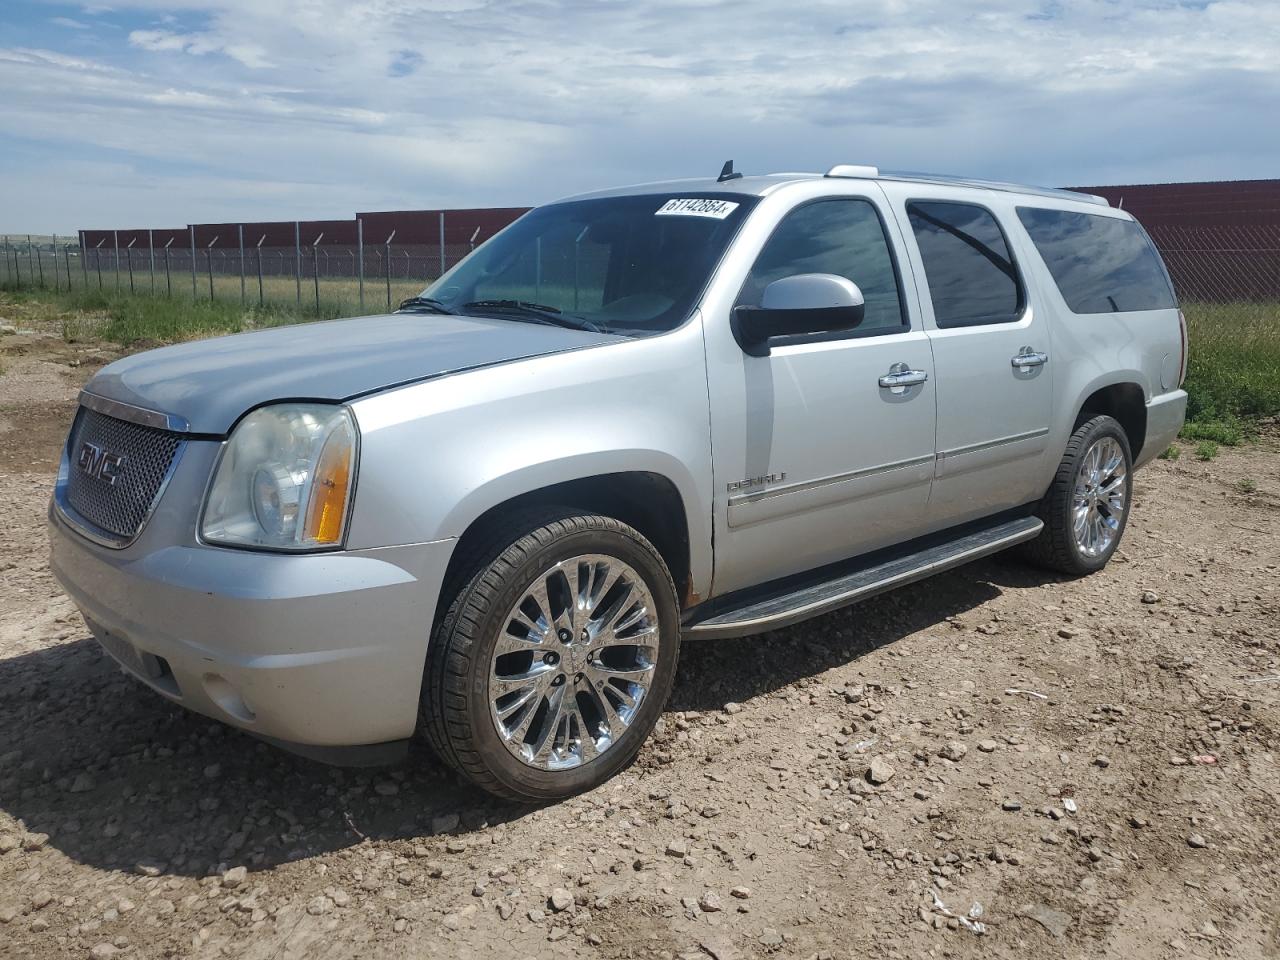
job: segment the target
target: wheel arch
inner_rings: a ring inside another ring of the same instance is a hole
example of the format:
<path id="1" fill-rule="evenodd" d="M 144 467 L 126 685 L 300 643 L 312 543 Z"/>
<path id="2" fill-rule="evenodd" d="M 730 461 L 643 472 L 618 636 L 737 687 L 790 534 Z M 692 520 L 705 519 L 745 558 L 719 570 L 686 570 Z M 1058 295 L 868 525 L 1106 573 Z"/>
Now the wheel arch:
<path id="1" fill-rule="evenodd" d="M 1145 443 L 1147 427 L 1146 391 L 1135 379 L 1119 379 L 1108 383 L 1091 385 L 1077 408 L 1069 433 L 1073 433 L 1080 425 L 1096 416 L 1107 415 L 1118 421 L 1125 432 L 1133 461 L 1137 461 Z"/>
<path id="2" fill-rule="evenodd" d="M 460 534 L 445 576 L 445 584 L 455 583 L 464 572 L 459 567 L 471 563 L 477 551 L 499 542 L 507 534 L 502 527 L 514 517 L 544 508 L 559 508 L 612 517 L 636 529 L 653 544 L 666 563 L 675 584 L 682 609 L 699 601 L 705 589 L 704 578 L 709 572 L 700 571 L 691 538 L 688 502 L 675 482 L 663 473 L 650 470 L 626 470 L 586 475 L 529 488 L 492 503 L 468 518 Z"/>

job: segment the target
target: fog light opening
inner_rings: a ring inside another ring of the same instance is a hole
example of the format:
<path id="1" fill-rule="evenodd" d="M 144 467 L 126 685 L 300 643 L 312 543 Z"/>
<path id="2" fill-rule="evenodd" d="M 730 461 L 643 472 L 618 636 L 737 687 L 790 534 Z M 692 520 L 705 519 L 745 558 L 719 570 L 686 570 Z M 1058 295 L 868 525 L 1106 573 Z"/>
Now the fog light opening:
<path id="1" fill-rule="evenodd" d="M 256 719 L 256 715 L 236 689 L 222 676 L 215 674 L 204 674 L 202 680 L 206 693 L 215 704 L 231 717 L 243 723 L 253 723 Z"/>

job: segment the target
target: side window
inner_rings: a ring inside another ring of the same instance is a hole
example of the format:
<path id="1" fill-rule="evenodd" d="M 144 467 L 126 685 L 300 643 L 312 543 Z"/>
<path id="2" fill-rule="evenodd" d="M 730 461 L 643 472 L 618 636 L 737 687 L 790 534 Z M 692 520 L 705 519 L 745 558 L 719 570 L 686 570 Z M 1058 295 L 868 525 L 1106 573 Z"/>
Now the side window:
<path id="1" fill-rule="evenodd" d="M 848 278 L 861 289 L 866 304 L 864 321 L 853 334 L 898 332 L 906 327 L 894 262 L 880 217 L 873 205 L 865 200 L 851 198 L 825 200 L 809 203 L 791 212 L 778 226 L 757 258 L 738 300 L 739 304 L 757 305 L 765 287 L 775 280 L 806 273 L 828 273 Z"/>
<path id="2" fill-rule="evenodd" d="M 1078 314 L 1169 309 L 1176 307 L 1176 299 L 1160 257 L 1143 229 L 1135 221 L 1079 212 L 1019 207 L 1018 215 L 1049 270 L 1070 310 Z"/>
<path id="3" fill-rule="evenodd" d="M 994 216 L 984 208 L 967 203 L 918 201 L 908 204 L 907 212 L 920 252 L 938 327 L 945 328 L 1012 322 L 1021 317 L 1024 301 L 1019 275 L 1004 235 Z"/>

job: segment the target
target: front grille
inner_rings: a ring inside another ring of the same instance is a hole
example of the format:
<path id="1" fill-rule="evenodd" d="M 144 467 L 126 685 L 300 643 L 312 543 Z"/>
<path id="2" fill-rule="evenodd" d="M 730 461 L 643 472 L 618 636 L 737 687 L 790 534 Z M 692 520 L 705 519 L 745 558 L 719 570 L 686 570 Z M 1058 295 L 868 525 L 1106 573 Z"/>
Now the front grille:
<path id="1" fill-rule="evenodd" d="M 67 502 L 82 517 L 96 527 L 129 541 L 138 534 L 160 492 L 182 444 L 181 434 L 110 417 L 83 406 L 79 411 L 68 442 L 69 470 L 66 491 Z"/>

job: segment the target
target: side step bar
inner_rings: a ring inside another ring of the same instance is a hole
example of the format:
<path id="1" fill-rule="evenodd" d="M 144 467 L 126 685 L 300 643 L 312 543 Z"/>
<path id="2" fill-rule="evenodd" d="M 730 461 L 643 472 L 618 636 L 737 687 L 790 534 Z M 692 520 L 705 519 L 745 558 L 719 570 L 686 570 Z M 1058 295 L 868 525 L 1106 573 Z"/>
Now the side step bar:
<path id="1" fill-rule="evenodd" d="M 949 541 L 843 573 L 831 579 L 763 597 L 756 595 L 733 609 L 715 611 L 704 619 L 696 618 L 684 625 L 683 634 L 687 639 L 714 639 L 740 637 L 789 626 L 948 570 L 1035 538 L 1043 528 L 1043 522 L 1037 517 L 1021 517 L 973 532 Z"/>

